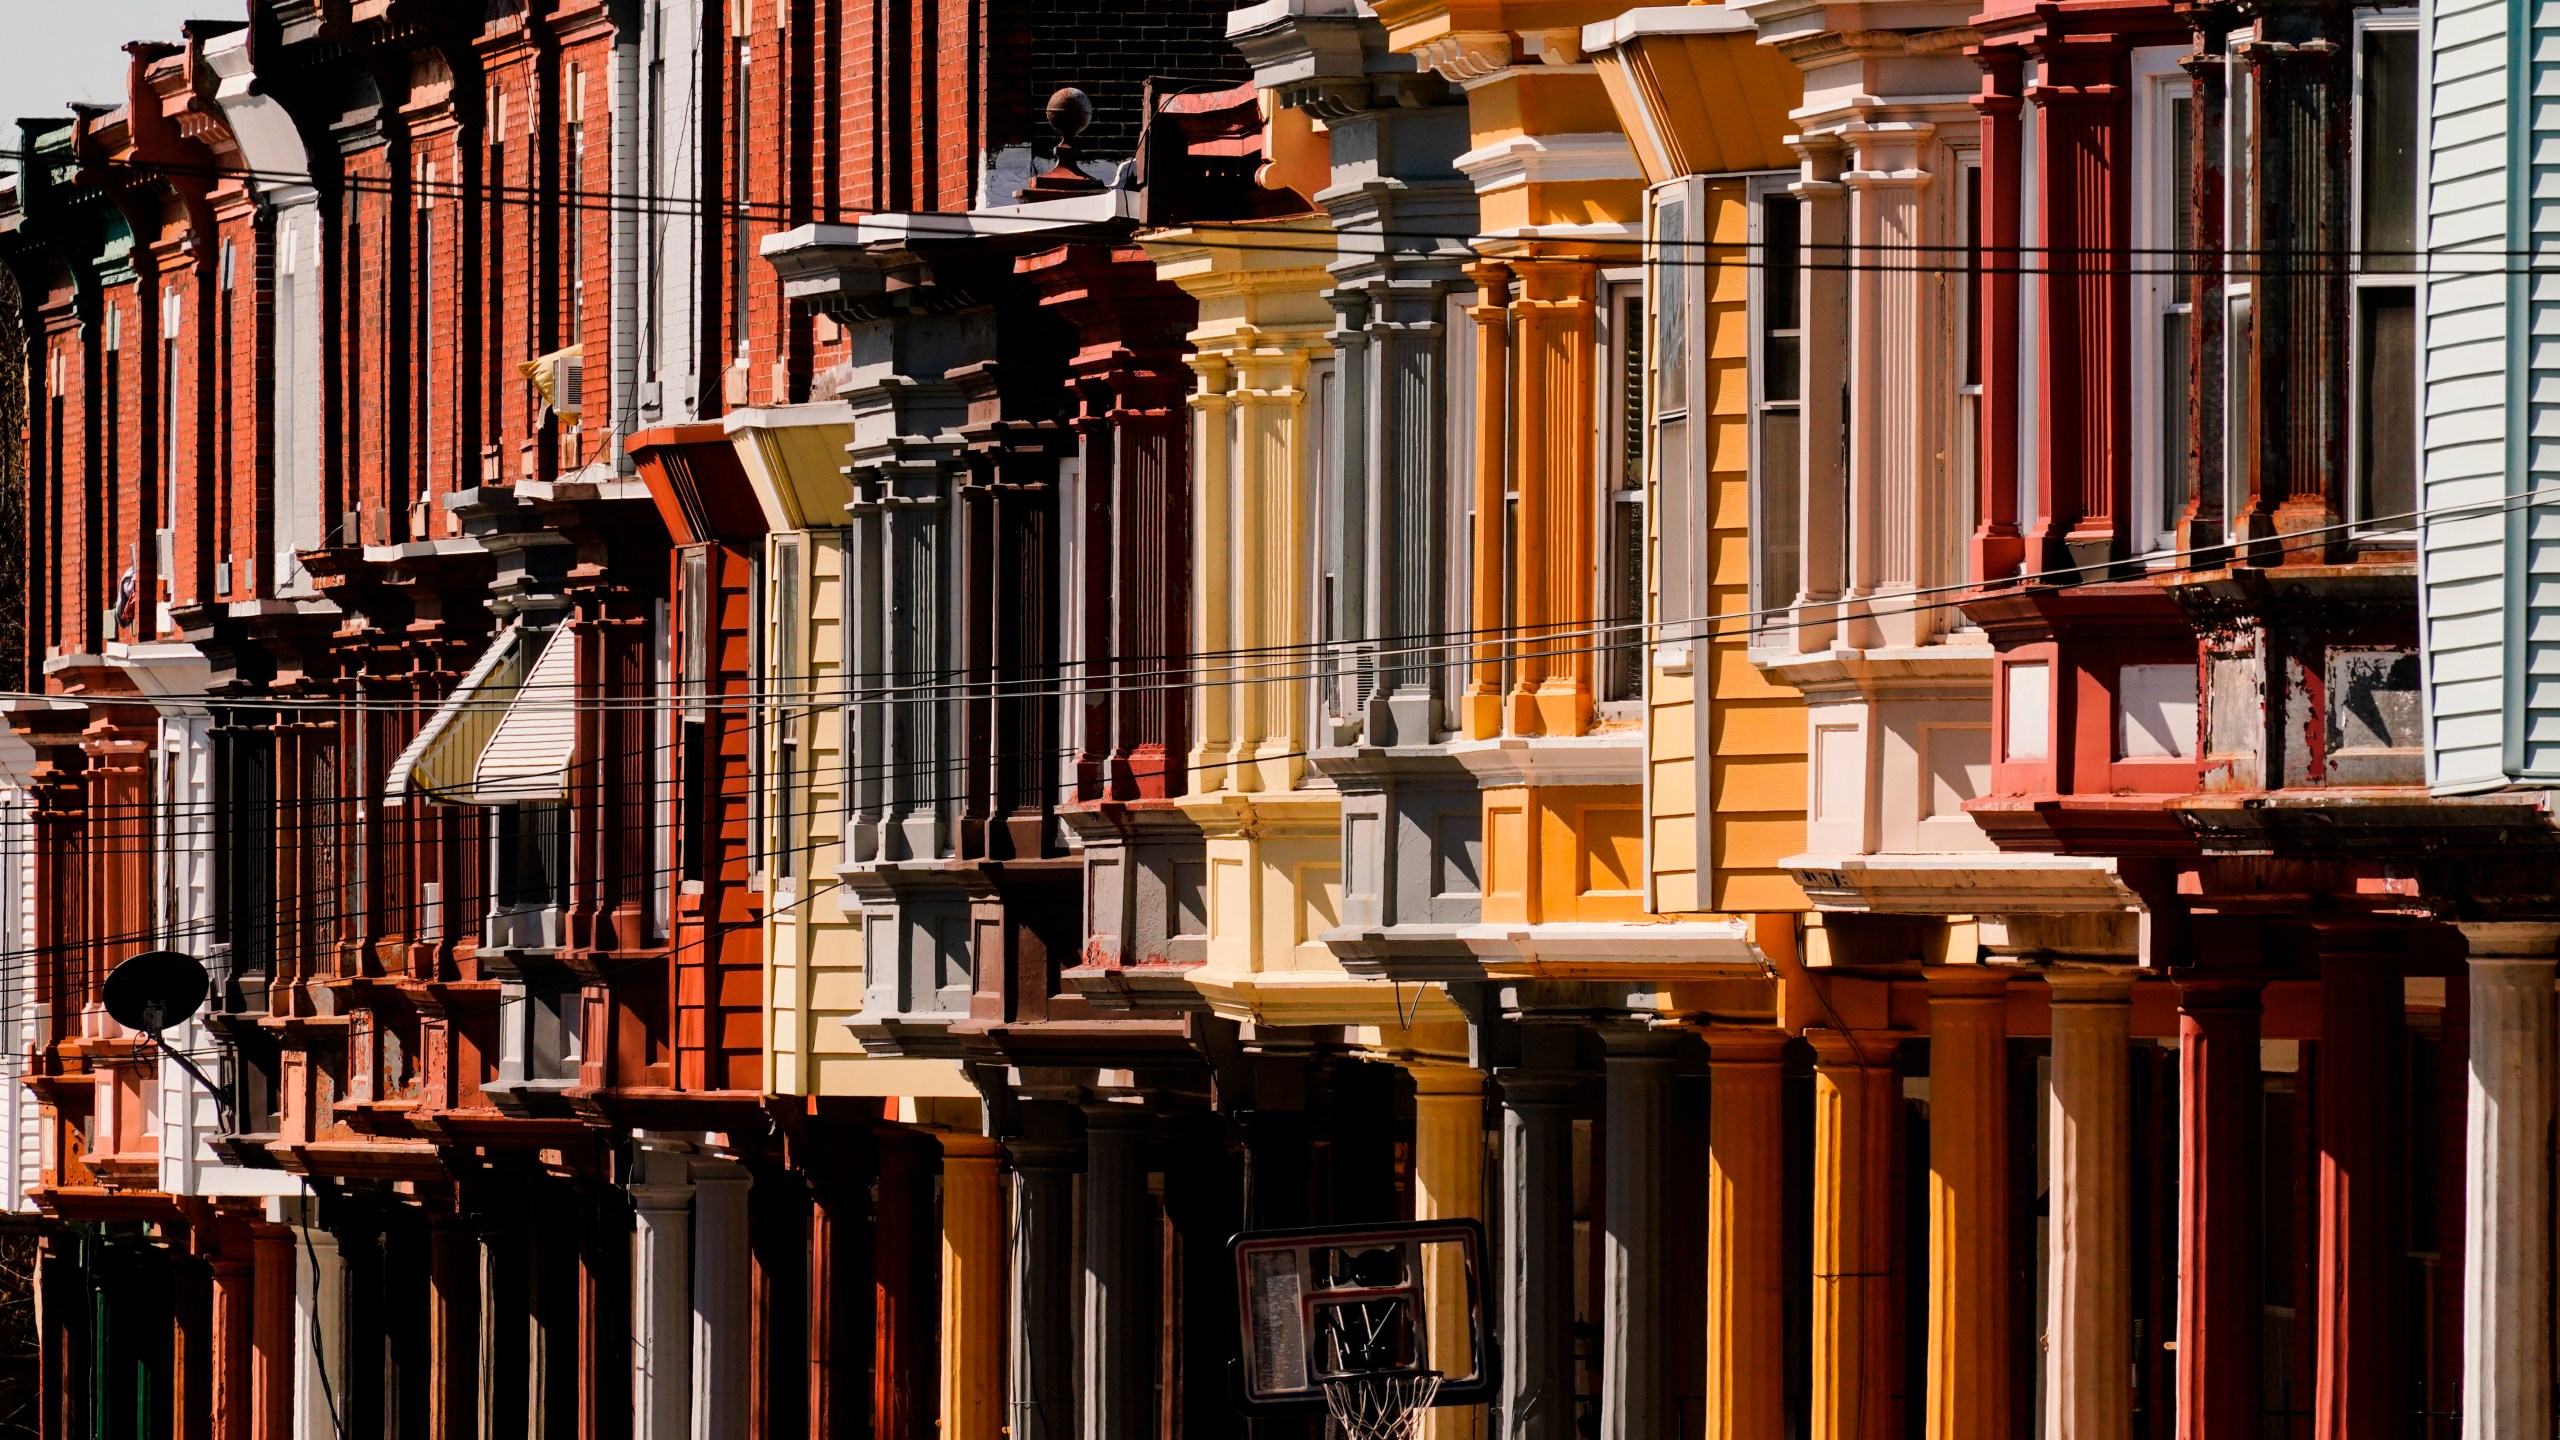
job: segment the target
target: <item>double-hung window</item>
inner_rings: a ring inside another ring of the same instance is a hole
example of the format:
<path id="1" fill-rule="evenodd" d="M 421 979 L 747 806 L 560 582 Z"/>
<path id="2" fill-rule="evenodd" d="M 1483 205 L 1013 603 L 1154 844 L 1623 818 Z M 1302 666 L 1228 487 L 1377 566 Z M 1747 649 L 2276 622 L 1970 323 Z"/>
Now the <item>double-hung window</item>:
<path id="1" fill-rule="evenodd" d="M 2418 441 L 2416 304 L 2420 53 L 2416 11 L 2403 9 L 2360 16 L 2356 32 L 2352 157 L 2354 192 L 2350 390 L 2351 518 L 2362 532 L 2412 530 L 2414 522 Z"/>
<path id="2" fill-rule="evenodd" d="M 1704 182 L 1680 179 L 1655 190 L 1651 209 L 1652 245 L 1646 292 L 1652 323 L 1648 345 L 1651 376 L 1652 518 L 1658 538 L 1653 549 L 1655 609 L 1650 633 L 1654 662 L 1667 673 L 1684 673 L 1694 662 L 1693 639 L 1704 634 L 1709 592 L 1702 575 L 1711 515 L 1706 479 L 1693 460 L 1693 417 L 1699 409 L 1692 382 L 1702 378 L 1690 355 L 1693 319 L 1709 267 L 1703 262 L 1712 252 L 1699 244 L 1711 211 Z"/>
<path id="3" fill-rule="evenodd" d="M 1802 588 L 1802 411 L 1803 381 L 1801 204 L 1787 188 L 1787 176 L 1755 180 L 1751 185 L 1750 250 L 1753 278 L 1750 295 L 1749 389 L 1751 409 L 1751 606 L 1764 632 L 1787 624 L 1786 614 Z"/>
<path id="4" fill-rule="evenodd" d="M 1602 700 L 1617 702 L 1643 699 L 1645 666 L 1645 464 L 1646 314 L 1642 283 L 1631 281 L 1607 286 L 1609 371 L 1604 378 L 1605 436 L 1599 480 L 1601 591 L 1597 625 L 1590 642 L 1601 660 Z"/>
<path id="5" fill-rule="evenodd" d="M 2225 210 L 2223 432 L 2224 515 L 2227 533 L 2236 539 L 2247 507 L 2256 439 L 2257 411 L 2253 381 L 2255 349 L 2253 291 L 2260 264 L 2255 216 L 2256 175 L 2254 170 L 2255 78 L 2247 53 L 2255 38 L 2252 30 L 2233 31 L 2225 59 L 2224 188 Z"/>
<path id="6" fill-rule="evenodd" d="M 2134 512 L 2130 535 L 2136 553 L 2176 551 L 2178 527 L 2192 496 L 2189 438 L 2192 326 L 2192 254 L 2195 244 L 2192 154 L 2195 130 L 2192 84 L 2179 67 L 2180 47 L 2153 47 L 2133 55 L 2135 152 L 2130 268 L 2134 317 Z"/>

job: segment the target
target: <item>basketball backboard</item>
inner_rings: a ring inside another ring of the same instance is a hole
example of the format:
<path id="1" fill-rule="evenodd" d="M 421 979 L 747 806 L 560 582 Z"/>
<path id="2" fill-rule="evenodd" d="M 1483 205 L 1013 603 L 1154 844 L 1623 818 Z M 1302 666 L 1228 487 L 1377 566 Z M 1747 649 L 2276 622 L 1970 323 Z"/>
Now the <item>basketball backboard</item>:
<path id="1" fill-rule="evenodd" d="M 1237 1269 L 1242 1348 L 1237 1403 L 1247 1413 L 1324 1408 L 1326 1382 L 1352 1376 L 1439 1375 L 1434 1405 L 1475 1404 L 1489 1397 L 1493 1384 L 1484 1317 L 1484 1229 L 1472 1219 L 1380 1225 L 1325 1227 L 1246 1233 L 1230 1242 Z"/>

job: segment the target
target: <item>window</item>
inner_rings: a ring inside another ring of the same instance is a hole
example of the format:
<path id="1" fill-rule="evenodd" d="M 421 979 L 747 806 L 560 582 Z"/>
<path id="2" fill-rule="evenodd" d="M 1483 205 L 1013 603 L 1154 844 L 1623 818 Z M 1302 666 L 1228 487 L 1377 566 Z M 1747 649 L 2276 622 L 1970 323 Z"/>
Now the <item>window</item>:
<path id="1" fill-rule="evenodd" d="M 1645 668 L 1645 391 L 1646 387 L 1645 304 L 1641 286 L 1630 284 L 1610 288 L 1611 399 L 1608 442 L 1601 477 L 1601 628 L 1592 640 L 1603 662 L 1601 698 L 1610 702 L 1642 699 Z"/>
<path id="2" fill-rule="evenodd" d="M 566 86 L 569 108 L 563 143 L 563 258 L 566 313 L 562 346 L 575 346 L 581 343 L 585 303 L 585 266 L 583 244 L 585 201 L 583 194 L 585 137 L 586 77 L 582 70 L 570 67 Z"/>
<path id="3" fill-rule="evenodd" d="M 749 344 L 748 300 L 754 254 L 748 221 L 751 169 L 751 45 L 743 39 L 737 44 L 730 144 L 732 168 L 730 238 L 732 257 L 732 323 L 737 364 L 743 366 L 748 362 Z"/>
<path id="4" fill-rule="evenodd" d="M 1983 395 L 1981 325 L 1983 302 L 1983 173 L 1979 151 L 1957 152 L 1957 229 L 1965 255 L 1964 271 L 1959 278 L 1956 329 L 1956 429 L 1952 449 L 1954 460 L 1949 500 L 1959 513 L 1948 537 L 1948 548 L 1937 583 L 1962 583 L 1969 575 L 1968 545 L 1976 522 L 1976 503 L 1982 487 L 1981 438 Z"/>
<path id="5" fill-rule="evenodd" d="M 799 773 L 800 697 L 810 688 L 802 672 L 799 637 L 801 550 L 798 536 L 781 536 L 773 544 L 772 654 L 771 689 L 776 698 L 773 714 L 773 871 L 778 880 L 796 879 L 799 842 L 795 821 L 799 809 L 793 792 Z"/>
<path id="6" fill-rule="evenodd" d="M 2041 484 L 2044 473 L 2041 456 L 2041 318 L 2047 257 L 2041 247 L 2040 201 L 2039 102 L 2031 98 L 2022 102 L 2018 127 L 2018 250 L 2011 260 L 2017 277 L 2016 424 L 2015 502 L 2017 523 L 2023 535 L 2041 518 Z M 2022 93 L 2032 96 L 2041 82 L 2041 61 L 2029 60 L 2022 68 Z"/>
<path id="7" fill-rule="evenodd" d="M 529 803 L 492 806 L 493 891 L 498 908 L 505 910 L 560 906 L 566 904 L 567 882 L 565 807 L 557 804 Z"/>
<path id="8" fill-rule="evenodd" d="M 434 335 L 436 210 L 434 206 L 435 167 L 431 162 L 423 167 L 418 191 L 416 224 L 417 236 L 413 303 L 416 344 L 417 399 L 414 413 L 421 421 L 436 413 L 433 383 L 440 371 Z M 432 425 L 418 422 L 415 427 L 418 459 L 415 475 L 422 491 L 419 504 L 409 517 L 411 539 L 421 540 L 429 538 L 423 491 L 433 474 Z"/>
<path id="9" fill-rule="evenodd" d="M 2178 528 L 2192 495 L 2189 440 L 2192 317 L 2191 254 L 2195 244 L 2192 159 L 2194 128 L 2192 85 L 2178 68 L 2182 50 L 2159 46 L 2135 54 L 2135 187 L 2131 275 L 2135 315 L 2134 521 L 2130 532 L 2137 551 L 2175 551 Z"/>
<path id="10" fill-rule="evenodd" d="M 1651 360 L 1651 522 L 1657 538 L 1652 550 L 1654 605 L 1651 638 L 1655 663 L 1668 672 L 1681 672 L 1693 663 L 1689 648 L 1711 606 L 1700 575 L 1708 534 L 1705 478 L 1692 461 L 1692 416 L 1691 311 L 1704 268 L 1698 263 L 1703 252 L 1690 241 L 1690 218 L 1702 213 L 1703 187 L 1683 180 L 1657 190 L 1652 211 L 1654 244 L 1645 293 L 1652 308 Z"/>
<path id="11" fill-rule="evenodd" d="M 2355 203 L 2354 217 L 2351 430 L 2354 520 L 2368 530 L 2409 531 L 2414 525 L 2418 436 L 2415 286 L 2419 176 L 2417 167 L 2419 49 L 2414 17 L 2404 12 L 2389 19 L 2369 18 L 2358 27 L 2353 132 Z"/>
<path id="12" fill-rule="evenodd" d="M 2254 74 L 2246 57 L 2254 33 L 2241 30 L 2233 34 L 2225 64 L 2225 244 L 2224 509 L 2226 533 L 2235 538 L 2240 532 L 2253 476 L 2257 410 L 2254 400 L 2254 338 L 2252 287 L 2257 268 L 2254 204 Z"/>
<path id="13" fill-rule="evenodd" d="M 1756 282 L 1751 298 L 1749 370 L 1752 411 L 1752 607 L 1764 632 L 1782 627 L 1801 589 L 1802 421 L 1801 208 L 1782 178 L 1774 178 L 1753 186 L 1751 233 Z"/>

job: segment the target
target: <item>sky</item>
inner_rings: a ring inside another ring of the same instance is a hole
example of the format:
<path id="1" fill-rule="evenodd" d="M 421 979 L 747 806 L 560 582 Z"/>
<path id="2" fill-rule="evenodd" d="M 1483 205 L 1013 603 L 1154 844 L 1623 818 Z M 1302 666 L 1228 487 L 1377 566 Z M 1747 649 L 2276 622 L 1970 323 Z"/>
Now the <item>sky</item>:
<path id="1" fill-rule="evenodd" d="M 181 22 L 191 18 L 238 18 L 246 14 L 246 0 L 0 0 L 0 120 L 65 114 L 65 104 L 75 100 L 120 103 L 128 59 L 121 46 L 134 39 L 179 40 Z M 6 143 L 14 148 L 17 134 L 13 123 L 6 131 Z"/>

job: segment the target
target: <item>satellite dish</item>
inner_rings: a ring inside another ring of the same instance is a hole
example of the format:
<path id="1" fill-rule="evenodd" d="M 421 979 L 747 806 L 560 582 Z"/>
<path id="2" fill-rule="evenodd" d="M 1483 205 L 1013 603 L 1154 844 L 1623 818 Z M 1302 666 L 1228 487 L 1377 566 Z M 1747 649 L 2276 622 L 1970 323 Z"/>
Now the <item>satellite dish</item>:
<path id="1" fill-rule="evenodd" d="M 210 991 L 210 980 L 204 965 L 194 957 L 180 952 L 163 950 L 140 953 L 119 963 L 105 981 L 103 999 L 106 1010 L 120 1025 L 155 1035 L 187 1020 L 203 1005 Z"/>

